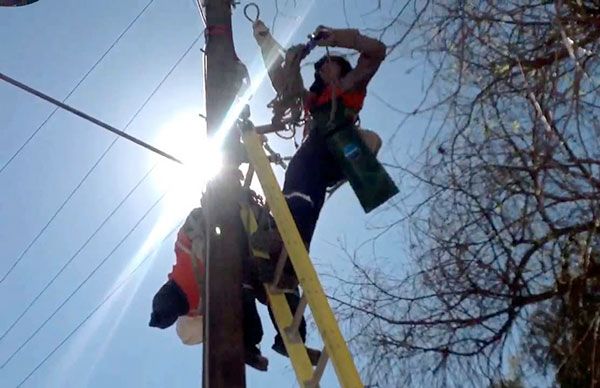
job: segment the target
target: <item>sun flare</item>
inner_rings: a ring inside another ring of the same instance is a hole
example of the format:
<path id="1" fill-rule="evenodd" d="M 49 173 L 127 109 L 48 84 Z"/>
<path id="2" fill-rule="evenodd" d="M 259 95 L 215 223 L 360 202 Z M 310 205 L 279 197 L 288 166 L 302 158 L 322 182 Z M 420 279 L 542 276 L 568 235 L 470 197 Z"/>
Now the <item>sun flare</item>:
<path id="1" fill-rule="evenodd" d="M 163 192 L 169 189 L 168 202 L 168 207 L 176 207 L 172 210 L 190 211 L 194 207 L 198 206 L 202 194 L 209 180 L 219 173 L 222 166 L 222 159 L 220 147 L 207 139 L 205 121 L 195 111 L 187 110 L 178 113 L 170 120 L 163 125 L 155 141 L 156 146 L 182 160 L 183 166 L 167 161 L 161 162 L 153 176 L 157 190 Z"/>

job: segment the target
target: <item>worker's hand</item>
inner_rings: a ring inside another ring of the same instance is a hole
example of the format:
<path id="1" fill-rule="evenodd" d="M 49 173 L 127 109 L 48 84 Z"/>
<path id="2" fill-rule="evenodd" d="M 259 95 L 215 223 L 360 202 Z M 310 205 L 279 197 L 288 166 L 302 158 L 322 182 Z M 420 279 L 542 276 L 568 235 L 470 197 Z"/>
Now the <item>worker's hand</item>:
<path id="1" fill-rule="evenodd" d="M 267 26 L 260 20 L 256 20 L 253 24 L 253 32 L 255 39 L 260 40 L 258 39 L 263 39 L 269 34 L 269 30 Z"/>
<path id="2" fill-rule="evenodd" d="M 316 30 L 312 33 L 310 37 L 316 41 L 317 46 L 335 46 L 334 31 L 335 30 L 328 27 L 322 26 L 318 26 Z"/>
<path id="3" fill-rule="evenodd" d="M 305 49 L 305 45 L 301 44 L 297 45 L 295 45 L 290 47 L 286 52 L 286 58 L 285 56 L 286 63 L 291 63 L 291 62 L 303 59 Z"/>

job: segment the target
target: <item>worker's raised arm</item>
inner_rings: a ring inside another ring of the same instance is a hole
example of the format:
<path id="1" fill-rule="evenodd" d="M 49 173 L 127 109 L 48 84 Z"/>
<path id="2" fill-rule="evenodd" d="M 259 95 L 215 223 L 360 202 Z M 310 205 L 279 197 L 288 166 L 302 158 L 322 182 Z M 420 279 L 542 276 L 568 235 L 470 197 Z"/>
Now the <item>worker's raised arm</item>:
<path id="1" fill-rule="evenodd" d="M 386 46 L 379 40 L 362 35 L 357 29 L 332 29 L 324 27 L 319 27 L 316 33 L 322 32 L 324 37 L 317 42 L 317 45 L 322 46 L 339 47 L 357 50 L 360 54 L 356 67 L 345 76 L 341 81 L 341 86 L 344 90 L 357 89 L 364 89 L 378 69 L 386 54 Z"/>

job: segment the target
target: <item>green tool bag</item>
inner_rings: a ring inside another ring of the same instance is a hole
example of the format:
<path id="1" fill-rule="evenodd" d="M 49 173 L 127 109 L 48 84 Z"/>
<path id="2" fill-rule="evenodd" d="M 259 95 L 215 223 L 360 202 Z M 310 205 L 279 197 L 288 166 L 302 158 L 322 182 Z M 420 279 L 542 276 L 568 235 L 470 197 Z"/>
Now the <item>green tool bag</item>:
<path id="1" fill-rule="evenodd" d="M 361 205 L 366 213 L 378 207 L 400 191 L 384 168 L 378 161 L 374 153 L 363 140 L 358 129 L 348 118 L 348 113 L 343 105 L 338 100 L 334 120 L 330 123 L 331 104 L 326 104 L 311 112 L 313 118 L 312 129 L 318 135 L 324 137 L 329 151 L 339 165 L 358 198 Z"/>

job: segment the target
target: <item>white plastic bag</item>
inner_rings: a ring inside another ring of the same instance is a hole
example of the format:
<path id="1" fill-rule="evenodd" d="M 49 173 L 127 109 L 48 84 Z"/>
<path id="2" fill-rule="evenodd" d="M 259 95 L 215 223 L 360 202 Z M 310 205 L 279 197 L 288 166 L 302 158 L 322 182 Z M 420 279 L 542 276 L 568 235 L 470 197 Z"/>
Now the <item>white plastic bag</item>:
<path id="1" fill-rule="evenodd" d="M 203 315 L 189 316 L 185 315 L 179 317 L 176 323 L 176 331 L 183 344 L 188 345 L 194 345 L 199 344 L 203 342 Z"/>

